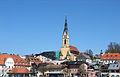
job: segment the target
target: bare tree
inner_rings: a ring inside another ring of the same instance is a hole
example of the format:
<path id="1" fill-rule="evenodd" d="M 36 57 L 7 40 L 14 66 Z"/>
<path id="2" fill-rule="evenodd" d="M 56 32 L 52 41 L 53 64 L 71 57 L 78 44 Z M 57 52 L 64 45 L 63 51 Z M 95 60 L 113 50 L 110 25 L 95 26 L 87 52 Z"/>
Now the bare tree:
<path id="1" fill-rule="evenodd" d="M 93 55 L 93 52 L 90 48 L 88 51 L 87 49 L 85 53 L 91 55 Z"/>
<path id="2" fill-rule="evenodd" d="M 120 53 L 120 44 L 119 44 L 115 42 L 111 42 L 108 46 L 108 50 L 107 48 L 106 53 Z"/>
<path id="3" fill-rule="evenodd" d="M 86 55 L 90 56 L 90 57 L 93 61 L 93 52 L 90 48 L 89 50 L 86 50 L 85 53 Z"/>

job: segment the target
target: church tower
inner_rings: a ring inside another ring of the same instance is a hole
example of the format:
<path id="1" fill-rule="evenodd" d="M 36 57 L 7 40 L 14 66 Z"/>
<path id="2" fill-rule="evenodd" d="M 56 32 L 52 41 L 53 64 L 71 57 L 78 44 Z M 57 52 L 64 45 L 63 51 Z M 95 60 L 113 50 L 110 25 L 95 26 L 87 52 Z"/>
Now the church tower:
<path id="1" fill-rule="evenodd" d="M 68 26 L 67 22 L 67 18 L 65 18 L 64 31 L 63 30 L 62 43 L 62 47 L 60 53 L 60 59 L 69 59 L 70 54 L 69 41 L 69 34 L 67 24 Z"/>
<path id="2" fill-rule="evenodd" d="M 80 55 L 79 54 L 79 52 L 77 48 L 73 46 L 70 46 L 69 42 L 70 44 L 69 39 L 69 33 L 68 29 L 67 18 L 65 18 L 64 31 L 63 30 L 62 41 L 62 46 L 60 50 L 60 58 L 61 60 L 65 60 L 76 61 L 76 56 Z"/>
<path id="3" fill-rule="evenodd" d="M 63 34 L 62 43 L 63 41 L 62 47 L 65 48 L 69 48 L 69 34 L 67 24 L 67 19 L 65 19 L 64 29 Z"/>

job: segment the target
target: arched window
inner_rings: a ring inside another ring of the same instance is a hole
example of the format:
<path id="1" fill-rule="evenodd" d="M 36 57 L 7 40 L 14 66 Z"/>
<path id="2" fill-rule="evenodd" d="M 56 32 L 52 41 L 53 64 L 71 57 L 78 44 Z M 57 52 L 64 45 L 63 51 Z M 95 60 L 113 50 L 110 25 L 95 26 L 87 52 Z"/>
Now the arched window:
<path id="1" fill-rule="evenodd" d="M 113 74 L 111 77 L 115 77 Z"/>
<path id="2" fill-rule="evenodd" d="M 119 75 L 116 75 L 116 77 L 120 77 Z"/>
<path id="3" fill-rule="evenodd" d="M 66 44 L 66 40 L 65 38 L 64 44 Z"/>

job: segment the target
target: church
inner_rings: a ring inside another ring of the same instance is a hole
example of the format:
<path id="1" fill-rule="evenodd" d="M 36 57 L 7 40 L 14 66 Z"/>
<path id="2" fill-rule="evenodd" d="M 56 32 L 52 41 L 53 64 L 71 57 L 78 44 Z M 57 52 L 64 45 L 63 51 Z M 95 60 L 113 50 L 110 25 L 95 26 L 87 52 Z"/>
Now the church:
<path id="1" fill-rule="evenodd" d="M 70 45 L 69 43 L 70 43 L 69 39 L 69 35 L 68 26 L 67 20 L 65 17 L 64 32 L 63 30 L 62 41 L 62 46 L 60 50 L 60 58 L 61 60 L 65 60 L 76 61 L 76 57 L 78 56 L 80 52 L 79 51 L 76 47 Z"/>

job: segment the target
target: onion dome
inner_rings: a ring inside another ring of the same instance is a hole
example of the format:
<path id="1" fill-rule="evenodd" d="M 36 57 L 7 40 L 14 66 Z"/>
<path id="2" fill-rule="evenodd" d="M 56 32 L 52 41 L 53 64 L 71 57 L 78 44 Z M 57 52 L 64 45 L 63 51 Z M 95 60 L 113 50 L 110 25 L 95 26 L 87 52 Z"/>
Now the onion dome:
<path id="1" fill-rule="evenodd" d="M 70 51 L 72 54 L 79 55 L 80 52 L 79 51 L 76 47 L 72 46 L 68 46 L 70 47 Z"/>

